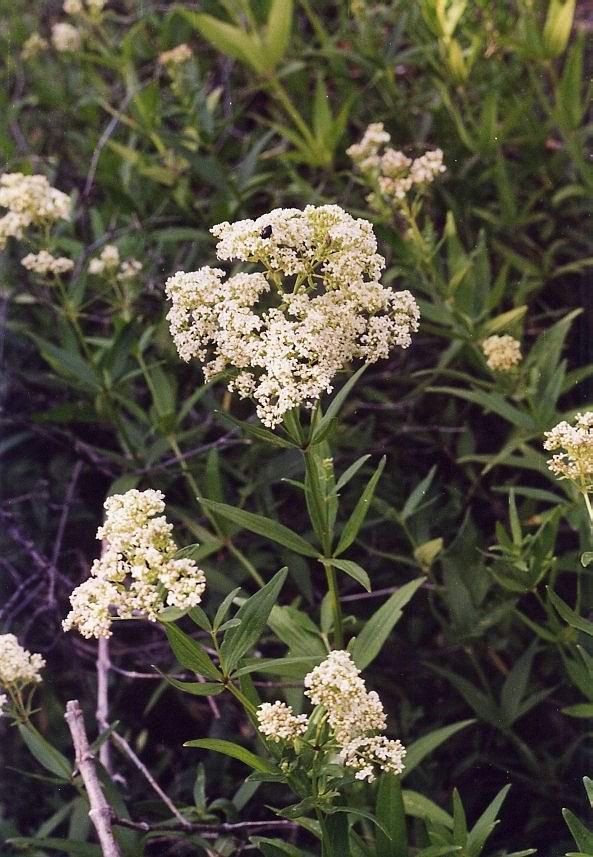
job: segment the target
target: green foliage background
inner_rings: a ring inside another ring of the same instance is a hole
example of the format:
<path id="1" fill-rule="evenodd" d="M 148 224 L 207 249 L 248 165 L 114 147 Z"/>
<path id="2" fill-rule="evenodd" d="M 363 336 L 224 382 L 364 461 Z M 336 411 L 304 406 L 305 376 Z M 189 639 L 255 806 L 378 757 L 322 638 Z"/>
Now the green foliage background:
<path id="1" fill-rule="evenodd" d="M 201 543 L 199 559 L 208 576 L 207 612 L 237 585 L 252 593 L 283 564 L 290 570 L 281 600 L 319 624 L 323 586 L 319 565 L 241 527 L 196 498 L 195 483 L 204 498 L 274 518 L 307 537 L 308 519 L 299 489 L 301 456 L 244 434 L 224 416 L 250 419 L 252 407 L 203 382 L 198 365 L 181 365 L 168 334 L 163 283 L 171 273 L 215 263 L 210 225 L 284 207 L 334 203 L 374 221 L 387 266 L 384 282 L 412 290 L 422 307 L 421 328 L 410 349 L 370 368 L 354 387 L 331 439 L 337 473 L 369 454 L 340 497 L 344 521 L 383 454 L 387 462 L 363 527 L 348 557 L 363 566 L 372 581 L 371 598 L 347 575 L 340 575 L 348 635 L 357 634 L 394 589 L 422 575 L 425 581 L 367 672 L 369 685 L 381 692 L 394 733 L 407 743 L 448 724 L 474 719 L 412 771 L 409 785 L 449 811 L 455 786 L 472 820 L 505 784 L 513 787 L 488 847 L 493 854 L 537 847 L 544 856 L 575 850 L 560 807 L 586 815 L 582 776 L 590 774 L 593 685 L 582 652 L 591 650 L 587 627 L 578 630 L 549 602 L 547 584 L 584 617 L 593 607 L 590 570 L 581 566 L 578 554 L 592 548 L 588 521 L 575 491 L 546 471 L 541 435 L 561 418 L 591 406 L 590 354 L 593 167 L 591 163 L 591 8 L 565 0 L 334 2 L 251 2 L 156 3 L 113 0 L 99 25 L 89 25 L 80 52 L 62 55 L 51 48 L 25 63 L 19 55 L 26 37 L 65 17 L 58 3 L 3 0 L 0 144 L 4 171 L 41 172 L 75 200 L 73 223 L 59 228 L 56 247 L 78 263 L 62 298 L 19 266 L 22 248 L 10 243 L 0 262 L 4 343 L 0 584 L 3 632 L 14 631 L 49 661 L 39 693 L 38 729 L 70 753 L 62 712 L 64 700 L 77 695 L 90 717 L 94 704 L 95 645 L 60 631 L 70 590 L 87 575 L 105 494 L 137 486 L 163 489 L 180 544 Z M 160 628 L 134 624 L 117 628 L 112 650 L 111 715 L 175 802 L 195 805 L 197 819 L 259 819 L 278 797 L 273 786 L 244 783 L 245 767 L 222 757 L 198 752 L 180 748 L 186 739 L 242 735 L 240 711 L 225 695 L 216 720 L 205 698 L 180 695 L 163 681 L 127 675 L 175 667 Z M 422 215 L 423 250 L 406 238 L 400 224 L 372 214 L 344 150 L 379 120 L 407 154 L 441 146 L 448 172 L 432 187 Z M 3 723 L 0 836 L 67 836 L 82 844 L 89 836 L 84 804 L 67 787 L 48 784 L 43 771 Z M 136 287 L 119 297 L 89 275 L 87 262 L 107 242 L 145 266 Z M 507 385 L 489 373 L 478 343 L 494 331 L 521 337 L 526 358 L 517 383 Z M 143 779 L 122 760 L 125 800 L 133 816 L 157 811 Z M 191 44 L 195 56 L 172 81 L 159 65 L 158 54 L 183 42 Z M 290 641 L 275 627 L 257 645 L 266 658 L 284 656 Z M 229 835 L 218 853 L 238 853 Z"/>

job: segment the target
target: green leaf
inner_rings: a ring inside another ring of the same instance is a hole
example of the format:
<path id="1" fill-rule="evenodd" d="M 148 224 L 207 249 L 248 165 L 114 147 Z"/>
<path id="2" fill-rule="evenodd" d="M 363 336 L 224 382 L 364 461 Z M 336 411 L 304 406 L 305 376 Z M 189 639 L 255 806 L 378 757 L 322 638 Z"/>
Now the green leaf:
<path id="1" fill-rule="evenodd" d="M 550 587 L 546 587 L 549 599 L 559 614 L 570 626 L 587 634 L 593 637 L 593 623 L 581 617 L 561 599 L 554 592 Z"/>
<path id="2" fill-rule="evenodd" d="M 216 412 L 220 417 L 238 427 L 244 432 L 257 440 L 288 449 L 297 448 L 295 443 L 276 434 L 268 429 L 240 420 L 225 412 L 218 411 Z"/>
<path id="3" fill-rule="evenodd" d="M 550 0 L 546 19 L 543 31 L 543 44 L 547 56 L 551 58 L 559 57 L 566 50 L 572 27 L 576 0 Z"/>
<path id="4" fill-rule="evenodd" d="M 376 817 L 385 830 L 385 834 L 380 828 L 376 836 L 376 857 L 408 857 L 408 844 L 404 804 L 403 800 L 400 777 L 389 773 L 383 773 L 380 778 L 377 792 L 376 809 Z"/>
<path id="5" fill-rule="evenodd" d="M 165 629 L 169 643 L 177 659 L 184 667 L 197 673 L 215 679 L 222 679 L 222 674 L 199 643 L 180 630 L 175 624 L 165 623 Z"/>
<path id="6" fill-rule="evenodd" d="M 351 465 L 347 468 L 337 481 L 335 489 L 337 493 L 348 484 L 348 483 L 363 465 L 371 456 L 370 454 L 365 454 L 359 458 Z"/>
<path id="7" fill-rule="evenodd" d="M 578 718 L 589 719 L 593 719 L 593 703 L 581 703 L 563 708 L 561 711 L 565 715 Z"/>
<path id="8" fill-rule="evenodd" d="M 168 676 L 156 667 L 154 667 L 167 682 L 176 688 L 186 693 L 197 696 L 206 696 L 217 695 L 223 692 L 225 688 L 224 684 L 220 683 L 196 682 L 186 682 L 178 680 Z"/>
<path id="9" fill-rule="evenodd" d="M 255 770 L 265 773 L 275 773 L 274 767 L 267 762 L 241 746 L 229 741 L 218 739 L 208 739 L 196 739 L 184 743 L 183 747 L 205 749 L 220 753 L 231 757 L 243 762 Z"/>
<path id="10" fill-rule="evenodd" d="M 367 368 L 366 364 L 357 370 L 334 397 L 330 403 L 325 413 L 315 426 L 312 436 L 309 441 L 310 444 L 314 444 L 324 436 L 325 431 L 330 423 L 337 417 L 348 395 L 358 380 Z"/>
<path id="11" fill-rule="evenodd" d="M 40 764 L 52 773 L 64 780 L 70 780 L 72 773 L 72 766 L 67 758 L 49 743 L 30 723 L 26 724 L 19 724 L 18 729 L 21 736 L 31 753 Z"/>
<path id="12" fill-rule="evenodd" d="M 593 561 L 593 551 L 586 551 L 581 554 L 580 561 L 583 567 L 588 567 Z"/>
<path id="13" fill-rule="evenodd" d="M 453 825 L 453 818 L 443 809 L 428 798 L 421 794 L 412 790 L 403 790 L 402 794 L 404 806 L 406 814 L 432 822 L 452 829 Z"/>
<path id="14" fill-rule="evenodd" d="M 501 694 L 501 708 L 509 725 L 511 725 L 517 717 L 526 691 L 533 660 L 537 647 L 537 640 L 534 640 L 526 650 L 519 658 L 505 679 Z"/>
<path id="15" fill-rule="evenodd" d="M 101 857 L 102 853 L 100 846 L 89 843 L 56 838 L 16 837 L 7 840 L 7 843 L 18 847 L 33 846 L 37 849 L 41 848 L 58 851 L 63 854 L 72 855 L 72 857 Z"/>
<path id="16" fill-rule="evenodd" d="M 238 60 L 251 67 L 259 73 L 265 71 L 269 64 L 264 58 L 264 54 L 258 41 L 240 28 L 222 21 L 208 14 L 196 13 L 186 9 L 180 9 L 182 13 L 215 49 L 230 57 Z"/>
<path id="17" fill-rule="evenodd" d="M 101 391 L 101 385 L 93 367 L 75 352 L 58 347 L 47 341 L 37 336 L 33 336 L 34 341 L 38 344 L 42 356 L 60 376 L 71 376 L 80 382 L 82 386 L 92 392 L 97 393 Z"/>
<path id="18" fill-rule="evenodd" d="M 401 521 L 404 521 L 413 515 L 423 498 L 431 484 L 436 472 L 436 465 L 431 468 L 427 475 L 414 489 L 409 496 L 400 514 Z"/>
<path id="19" fill-rule="evenodd" d="M 351 651 L 352 657 L 359 669 L 363 669 L 369 665 L 379 653 L 383 645 L 389 636 L 393 628 L 402 615 L 403 607 L 407 604 L 418 589 L 424 583 L 424 578 L 418 578 L 404 585 L 385 602 L 366 623 L 351 645 Z"/>
<path id="20" fill-rule="evenodd" d="M 401 778 L 404 778 L 412 772 L 420 763 L 423 759 L 456 733 L 477 721 L 473 719 L 467 719 L 435 730 L 408 745 L 405 760 L 405 768 Z"/>
<path id="21" fill-rule="evenodd" d="M 593 834 L 574 814 L 571 810 L 564 808 L 562 811 L 563 816 L 578 847 L 581 851 L 589 854 L 593 854 Z"/>
<path id="22" fill-rule="evenodd" d="M 468 835 L 467 845 L 468 857 L 478 857 L 482 850 L 486 841 L 494 829 L 497 819 L 498 813 L 506 797 L 511 786 L 510 784 L 502 788 L 479 818 L 471 830 Z"/>
<path id="23" fill-rule="evenodd" d="M 295 679 L 301 679 L 322 660 L 322 656 L 295 656 L 272 659 L 258 658 L 240 668 L 234 673 L 234 677 L 238 677 L 256 672 L 273 675 L 277 675 Z"/>
<path id="24" fill-rule="evenodd" d="M 451 387 L 435 387 L 429 389 L 429 392 L 438 392 L 458 396 L 497 414 L 518 428 L 528 432 L 537 432 L 538 427 L 530 415 L 509 404 L 501 394 L 493 392 L 489 393 L 479 390 L 474 391 Z"/>
<path id="25" fill-rule="evenodd" d="M 371 592 L 371 582 L 368 574 L 361 566 L 354 562 L 346 560 L 332 559 L 323 560 L 324 565 L 330 565 L 346 573 L 359 583 L 367 592 Z"/>
<path id="26" fill-rule="evenodd" d="M 213 623 L 213 629 L 218 630 L 226 618 L 231 605 L 241 588 L 237 587 L 227 594 L 219 606 L 215 615 Z"/>
<path id="27" fill-rule="evenodd" d="M 293 0 L 272 0 L 271 6 L 267 21 L 265 32 L 266 51 L 269 64 L 272 68 L 276 67 L 283 59 L 289 46 L 291 37 L 293 16 Z"/>
<path id="28" fill-rule="evenodd" d="M 337 556 L 344 552 L 355 540 L 368 512 L 373 495 L 386 463 L 386 458 L 384 455 L 374 473 L 367 484 L 354 509 L 341 534 L 338 545 L 334 553 Z"/>
<path id="29" fill-rule="evenodd" d="M 317 558 L 320 554 L 312 545 L 292 530 L 276 521 L 263 516 L 245 511 L 232 506 L 200 498 L 201 504 L 245 529 L 270 539 L 297 553 L 307 556 Z"/>
<path id="30" fill-rule="evenodd" d="M 232 674 L 241 659 L 246 653 L 259 639 L 264 629 L 271 611 L 278 597 L 287 576 L 287 569 L 283 568 L 260 590 L 244 602 L 235 617 L 241 619 L 241 625 L 226 631 L 220 650 L 221 662 L 228 674 Z"/>

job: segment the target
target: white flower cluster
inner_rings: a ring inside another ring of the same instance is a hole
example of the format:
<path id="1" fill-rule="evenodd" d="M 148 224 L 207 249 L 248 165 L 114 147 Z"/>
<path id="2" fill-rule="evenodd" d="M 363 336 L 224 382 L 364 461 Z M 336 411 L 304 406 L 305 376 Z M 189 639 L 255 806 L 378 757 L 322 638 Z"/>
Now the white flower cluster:
<path id="1" fill-rule="evenodd" d="M 297 209 L 277 209 L 257 219 L 218 224 L 211 230 L 218 239 L 217 254 L 220 259 L 260 263 L 266 273 L 239 273 L 225 281 L 222 269 L 206 267 L 191 273 L 179 272 L 167 280 L 166 291 L 173 305 L 168 317 L 176 346 L 182 360 L 201 359 L 207 380 L 224 371 L 232 373 L 228 388 L 255 400 L 260 421 L 272 428 L 280 422 L 286 412 L 302 404 L 311 408 L 324 390 L 330 392 L 335 374 L 349 362 L 359 358 L 370 364 L 387 356 L 394 345 L 406 348 L 418 327 L 419 309 L 410 291 L 394 291 L 377 282 L 385 263 L 378 253 L 371 223 L 352 217 L 336 205 Z"/>
<path id="2" fill-rule="evenodd" d="M 135 259 L 130 259 L 120 262 L 120 255 L 117 246 L 108 244 L 104 247 L 99 256 L 92 259 L 89 264 L 89 273 L 93 275 L 114 274 L 119 282 L 124 282 L 130 280 L 137 276 L 142 269 L 142 263 Z"/>
<path id="3" fill-rule="evenodd" d="M 256 713 L 261 733 L 275 743 L 293 741 L 305 733 L 308 726 L 308 719 L 306 715 L 295 715 L 291 707 L 280 701 L 272 703 L 264 703 L 259 706 Z"/>
<path id="4" fill-rule="evenodd" d="M 20 645 L 15 635 L 11 634 L 0 635 L 0 685 L 8 689 L 13 688 L 20 689 L 28 685 L 41 682 L 40 670 L 45 666 L 45 660 L 38 653 L 31 653 Z"/>
<path id="5" fill-rule="evenodd" d="M 545 432 L 546 439 L 544 443 L 544 448 L 549 451 L 560 449 L 565 451 L 553 456 L 547 463 L 550 470 L 560 479 L 567 479 L 577 482 L 581 488 L 590 488 L 593 484 L 593 411 L 576 414 L 574 426 L 564 420 L 556 425 L 552 430 Z"/>
<path id="6" fill-rule="evenodd" d="M 403 760 L 406 752 L 400 741 L 392 740 L 376 733 L 385 728 L 386 718 L 382 704 L 376 692 L 367 690 L 363 680 L 349 653 L 342 650 L 335 650 L 304 678 L 305 693 L 313 704 L 322 706 L 332 733 L 332 737 L 340 748 L 338 759 L 340 763 L 355 770 L 356 779 L 372 782 L 375 778 L 375 768 L 400 774 L 404 768 Z M 257 711 L 260 732 L 274 742 L 293 741 L 305 733 L 309 724 L 306 715 L 295 715 L 290 707 L 280 701 L 260 705 Z"/>
<path id="7" fill-rule="evenodd" d="M 41 36 L 38 32 L 33 32 L 26 40 L 23 45 L 21 52 L 21 58 L 26 61 L 34 58 L 48 48 L 48 43 L 46 39 Z"/>
<path id="8" fill-rule="evenodd" d="M 521 362 L 522 357 L 521 350 L 521 345 L 519 341 L 510 335 L 492 335 L 483 341 L 481 345 L 488 366 L 494 372 L 506 372 L 510 371 Z"/>
<path id="9" fill-rule="evenodd" d="M 55 257 L 46 250 L 41 250 L 38 254 L 29 253 L 21 260 L 21 264 L 28 270 L 41 275 L 51 274 L 58 275 L 71 271 L 74 266 L 74 261 L 66 257 Z"/>
<path id="10" fill-rule="evenodd" d="M 344 746 L 354 738 L 385 728 L 386 718 L 381 701 L 375 691 L 368 692 L 359 670 L 353 662 L 350 653 L 340 650 L 333 650 L 325 660 L 304 678 L 305 692 L 313 704 L 321 704 L 327 713 L 328 723 L 332 728 L 338 743 Z"/>
<path id="11" fill-rule="evenodd" d="M 357 737 L 341 749 L 339 759 L 344 766 L 352 768 L 356 771 L 355 778 L 359 780 L 366 780 L 373 783 L 375 777 L 375 771 L 377 767 L 386 772 L 400 775 L 404 769 L 405 748 L 399 740 L 392 740 L 382 735 Z"/>
<path id="12" fill-rule="evenodd" d="M 205 587 L 205 576 L 192 559 L 174 559 L 177 547 L 171 536 L 172 526 L 164 516 L 155 517 L 165 510 L 161 491 L 147 490 L 143 492 L 133 489 L 124 494 L 111 496 L 105 501 L 106 519 L 104 526 L 98 529 L 97 538 L 104 541 L 104 549 L 100 558 L 95 560 L 91 569 L 91 577 L 74 590 L 70 598 L 72 609 L 63 623 L 64 631 L 76 627 L 85 638 L 111 636 L 112 610 L 120 618 L 130 618 L 139 614 L 151 621 L 156 621 L 160 611 L 169 606 L 177 607 L 183 610 L 196 606 L 200 601 Z"/>
<path id="13" fill-rule="evenodd" d="M 158 58 L 159 64 L 167 68 L 177 66 L 186 62 L 192 58 L 193 54 L 191 47 L 187 43 L 183 43 L 170 50 L 161 53 Z"/>
<path id="14" fill-rule="evenodd" d="M 381 148 L 391 141 L 391 137 L 384 129 L 383 123 L 372 123 L 366 130 L 360 142 L 351 146 L 347 151 L 356 168 L 376 190 L 366 199 L 375 208 L 380 207 L 382 202 L 397 206 L 413 188 L 420 190 L 432 183 L 437 176 L 446 171 L 443 161 L 443 153 L 441 149 L 432 150 L 415 159 L 411 159 L 401 152 L 390 147 L 381 152 Z"/>
<path id="15" fill-rule="evenodd" d="M 60 219 L 69 220 L 71 200 L 68 195 L 52 187 L 44 175 L 24 175 L 20 173 L 6 173 L 0 176 L 0 206 L 8 210 L 6 214 L 0 218 L 0 250 L 4 247 L 9 237 L 22 238 L 26 228 L 49 223 Z"/>
<path id="16" fill-rule="evenodd" d="M 58 52 L 76 52 L 80 49 L 82 38 L 80 30 L 68 22 L 59 22 L 52 25 L 51 36 L 51 40 L 54 47 Z"/>

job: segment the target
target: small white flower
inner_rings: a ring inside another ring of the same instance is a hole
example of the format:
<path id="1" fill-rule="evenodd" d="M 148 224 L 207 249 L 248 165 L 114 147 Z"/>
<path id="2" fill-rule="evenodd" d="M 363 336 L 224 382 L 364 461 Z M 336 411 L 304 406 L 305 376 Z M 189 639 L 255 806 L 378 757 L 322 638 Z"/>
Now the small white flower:
<path id="1" fill-rule="evenodd" d="M 260 732 L 273 742 L 292 741 L 306 732 L 308 724 L 308 719 L 306 715 L 295 715 L 291 707 L 280 701 L 272 703 L 262 703 L 256 711 Z"/>
<path id="2" fill-rule="evenodd" d="M 58 275 L 71 271 L 74 266 L 74 261 L 66 257 L 55 257 L 47 251 L 43 250 L 36 254 L 30 253 L 21 260 L 21 264 L 27 269 L 41 275 L 50 274 Z"/>
<path id="3" fill-rule="evenodd" d="M 507 372 L 511 370 L 520 363 L 522 358 L 520 342 L 510 335 L 493 335 L 484 340 L 481 346 L 488 365 L 491 370 L 495 372 Z"/>
<path id="4" fill-rule="evenodd" d="M 40 670 L 45 666 L 45 660 L 38 653 L 31 653 L 19 644 L 16 636 L 12 634 L 0 635 L 0 685 L 7 687 L 12 686 L 19 689 L 27 685 L 41 682 Z"/>
<path id="5" fill-rule="evenodd" d="M 170 50 L 161 53 L 158 58 L 160 64 L 168 68 L 182 64 L 188 61 L 192 58 L 193 54 L 191 47 L 187 43 L 183 43 Z"/>
<path id="6" fill-rule="evenodd" d="M 48 43 L 46 39 L 41 36 L 38 32 L 33 32 L 27 39 L 23 45 L 21 52 L 22 59 L 26 61 L 35 57 L 44 51 L 48 49 Z"/>
<path id="7" fill-rule="evenodd" d="M 574 426 L 564 420 L 556 425 L 552 430 L 545 432 L 544 449 L 551 451 L 559 449 L 565 450 L 553 456 L 547 463 L 550 470 L 560 479 L 568 479 L 576 482 L 581 487 L 590 488 L 593 484 L 593 411 L 576 414 Z"/>
<path id="8" fill-rule="evenodd" d="M 89 266 L 89 273 L 95 275 L 99 275 L 105 272 L 111 272 L 116 270 L 120 263 L 120 257 L 118 247 L 107 243 L 104 247 L 98 257 L 91 259 Z"/>
<path id="9" fill-rule="evenodd" d="M 22 238 L 25 230 L 31 225 L 38 226 L 50 223 L 60 219 L 70 220 L 71 199 L 68 195 L 52 187 L 44 175 L 25 175 L 21 173 L 6 173 L 0 176 L 0 206 L 8 210 L 6 214 L 0 218 L 0 250 L 4 247 L 8 237 Z"/>
<path id="10" fill-rule="evenodd" d="M 167 280 L 166 292 L 173 305 L 167 317 L 176 347 L 183 361 L 197 358 L 204 363 L 204 374 L 208 380 L 222 372 L 229 372 L 228 388 L 255 400 L 259 419 L 271 428 L 281 422 L 286 412 L 301 405 L 311 408 L 324 391 L 331 392 L 334 375 L 351 361 L 361 359 L 369 364 L 386 357 L 394 346 L 408 347 L 418 326 L 419 310 L 409 291 L 396 292 L 377 282 L 385 262 L 379 254 L 371 223 L 351 216 L 337 206 L 327 206 L 292 209 L 277 209 L 257 219 L 218 224 L 211 230 L 218 239 L 217 250 L 218 258 L 262 264 L 266 273 L 238 273 L 225 281 L 223 269 L 206 267 L 192 273 L 179 272 Z"/>
<path id="11" fill-rule="evenodd" d="M 71 24 L 67 22 L 58 22 L 52 26 L 52 33 L 51 37 L 54 48 L 60 52 L 75 52 L 79 50 L 81 46 L 81 42 L 82 38 L 79 30 Z"/>
<path id="12" fill-rule="evenodd" d="M 368 692 L 364 681 L 360 676 L 360 670 L 355 666 L 349 653 L 341 650 L 331 651 L 326 659 L 304 678 L 305 692 L 313 704 L 322 705 L 339 744 L 344 745 L 356 737 L 383 729 L 387 723 L 382 704 L 376 692 Z"/>
<path id="13" fill-rule="evenodd" d="M 138 614 L 151 621 L 156 621 L 160 611 L 169 606 L 188 609 L 200 603 L 205 586 L 205 576 L 192 559 L 174 559 L 177 547 L 171 536 L 172 526 L 161 514 L 165 509 L 162 492 L 151 490 L 142 492 L 132 489 L 124 494 L 111 496 L 105 501 L 106 519 L 96 536 L 104 542 L 104 550 L 100 558 L 95 560 L 91 569 L 91 577 L 76 588 L 70 597 L 72 609 L 63 623 L 64 631 L 76 627 L 85 638 L 111 636 L 113 613 L 121 618 L 130 618 Z"/>
<path id="14" fill-rule="evenodd" d="M 117 276 L 118 281 L 125 282 L 134 279 L 139 274 L 143 267 L 142 263 L 135 259 L 128 259 L 123 262 L 120 267 Z"/>
<path id="15" fill-rule="evenodd" d="M 355 738 L 343 747 L 339 755 L 340 762 L 346 767 L 352 768 L 356 771 L 355 778 L 359 780 L 365 780 L 370 783 L 374 781 L 376 767 L 388 773 L 399 774 L 403 772 L 406 749 L 399 740 L 391 740 L 381 734 L 376 736 L 366 736 Z"/>

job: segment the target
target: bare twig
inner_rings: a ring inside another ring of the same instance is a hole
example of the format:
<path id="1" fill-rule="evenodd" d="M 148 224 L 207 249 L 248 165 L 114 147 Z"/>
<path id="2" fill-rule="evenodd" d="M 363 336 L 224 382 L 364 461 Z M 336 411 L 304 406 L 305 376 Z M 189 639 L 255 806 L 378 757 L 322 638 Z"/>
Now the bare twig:
<path id="1" fill-rule="evenodd" d="M 86 732 L 82 713 L 78 700 L 67 701 L 65 718 L 72 737 L 75 750 L 77 767 L 83 779 L 90 805 L 89 817 L 94 825 L 104 857 L 122 857 L 122 853 L 114 837 L 112 829 L 113 812 L 104 795 L 99 782 L 93 756 L 90 749 Z"/>
<path id="2" fill-rule="evenodd" d="M 105 730 L 109 728 L 109 713 L 108 690 L 109 671 L 111 666 L 109 654 L 108 638 L 100 637 L 98 641 L 98 649 L 96 665 L 97 677 L 97 694 L 96 717 L 100 730 Z M 109 741 L 104 741 L 99 752 L 100 761 L 108 772 L 112 774 L 111 748 Z"/>
<path id="3" fill-rule="evenodd" d="M 113 740 L 134 764 L 147 780 L 153 789 L 175 817 L 183 828 L 189 829 L 190 823 L 181 814 L 171 800 L 161 788 L 148 769 L 143 763 L 125 739 L 120 735 L 114 731 L 111 736 Z"/>
<path id="4" fill-rule="evenodd" d="M 86 199 L 89 195 L 93 186 L 99 159 L 103 149 L 119 123 L 122 117 L 123 112 L 137 93 L 137 90 L 130 90 L 122 101 L 101 135 L 93 152 L 83 192 L 83 198 Z"/>
<path id="5" fill-rule="evenodd" d="M 279 819 L 270 821 L 248 821 L 244 822 L 215 824 L 186 822 L 186 828 L 194 832 L 211 833 L 218 835 L 222 833 L 239 833 L 243 831 L 252 833 L 256 830 L 292 829 L 298 829 L 299 825 L 292 821 Z M 152 824 L 144 821 L 138 822 L 123 818 L 117 817 L 112 822 L 117 825 L 146 832 L 154 831 L 173 832 L 174 828 L 161 824 Z"/>

